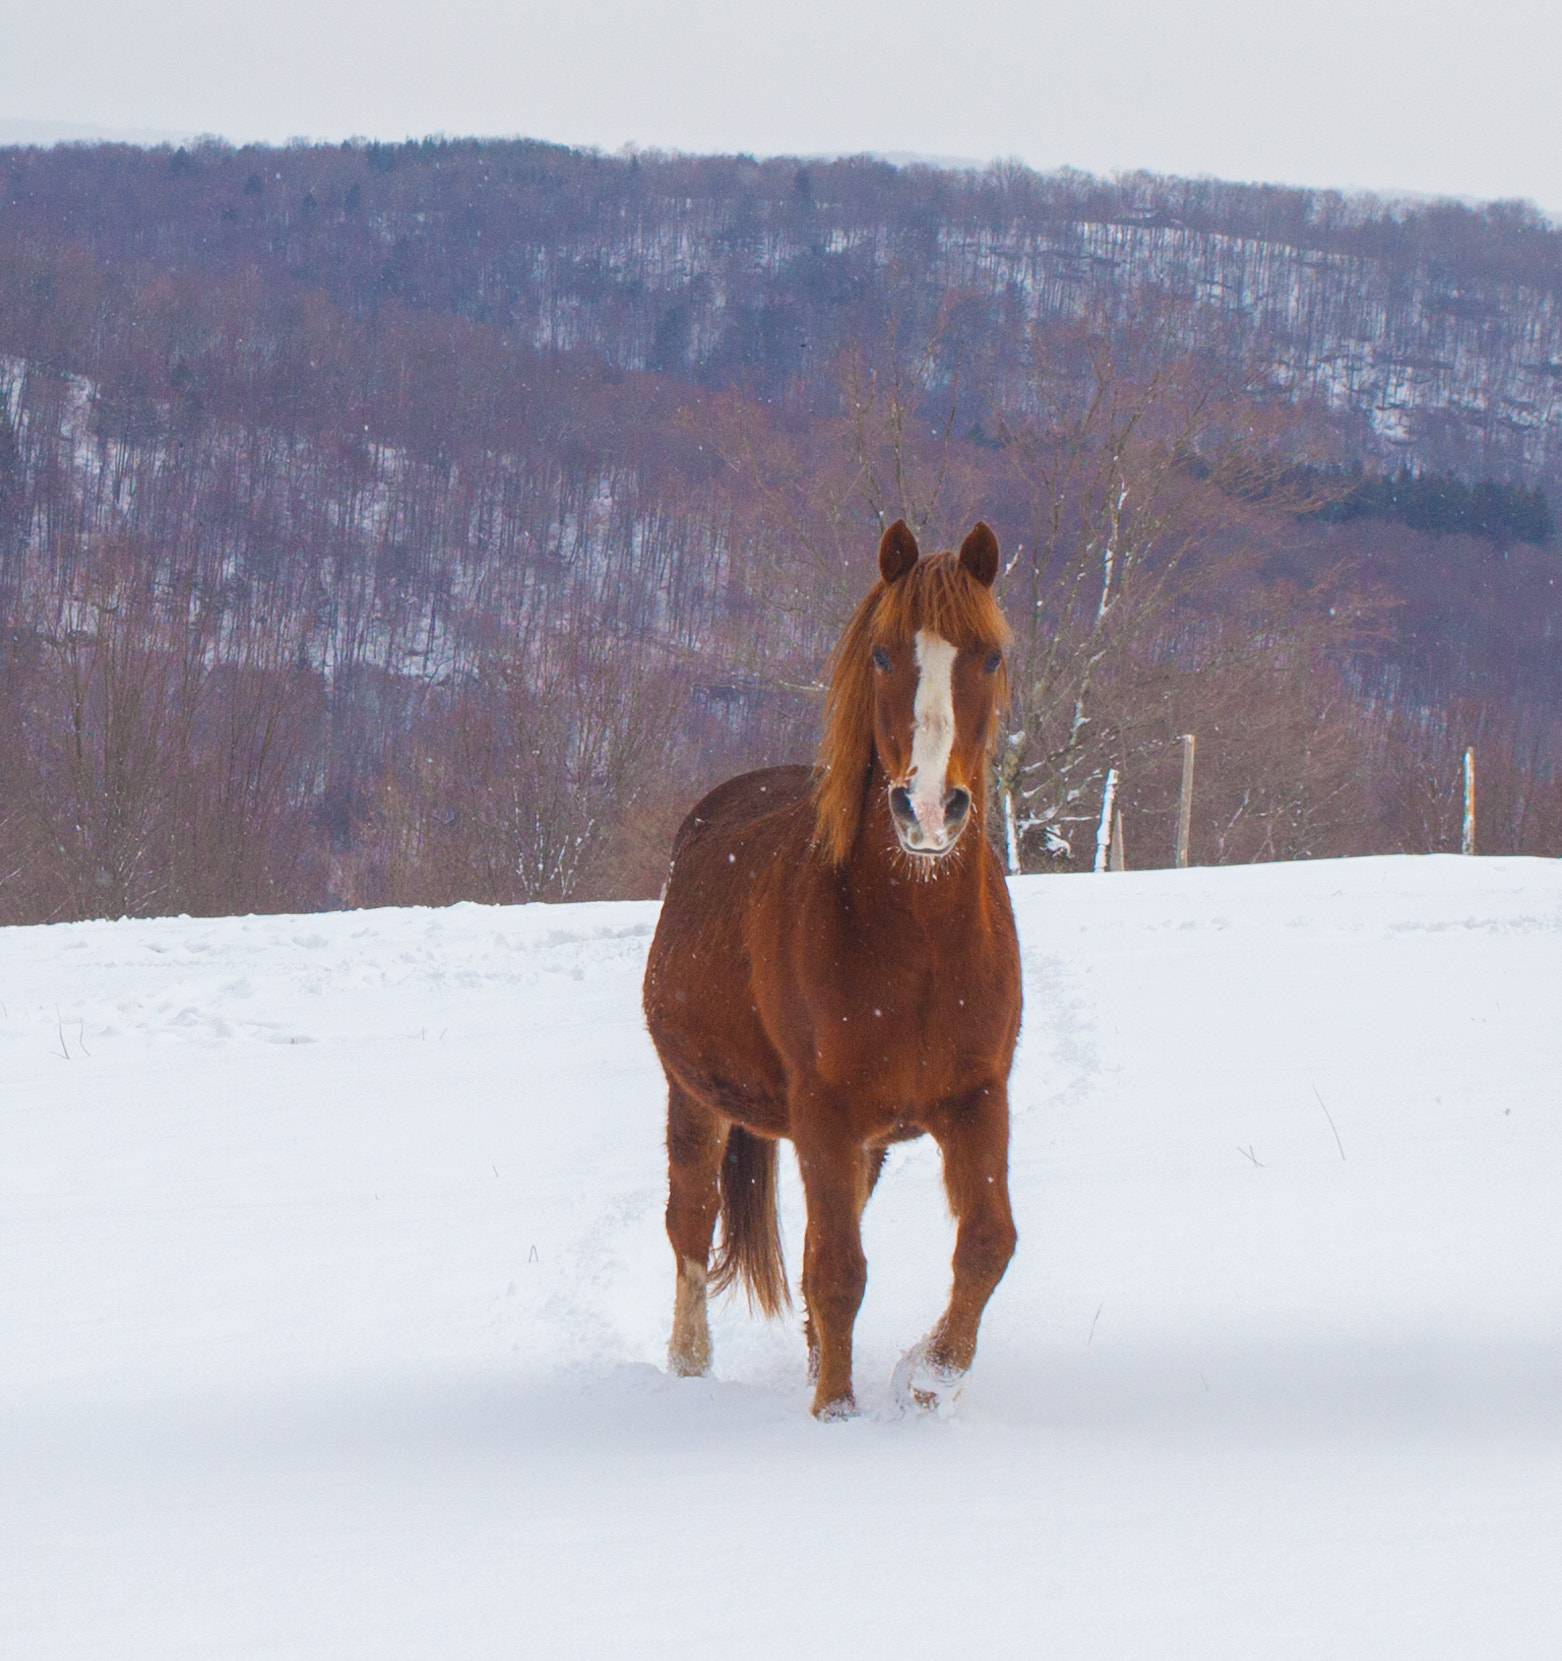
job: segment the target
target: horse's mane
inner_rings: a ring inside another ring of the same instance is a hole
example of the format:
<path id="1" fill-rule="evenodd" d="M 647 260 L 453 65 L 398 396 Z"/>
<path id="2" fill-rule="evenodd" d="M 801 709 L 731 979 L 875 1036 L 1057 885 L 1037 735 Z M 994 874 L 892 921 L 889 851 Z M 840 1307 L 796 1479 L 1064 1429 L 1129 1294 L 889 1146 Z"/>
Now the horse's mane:
<path id="1" fill-rule="evenodd" d="M 832 656 L 822 741 L 817 755 L 814 786 L 815 846 L 830 865 L 844 864 L 858 835 L 874 753 L 872 649 L 877 642 L 909 642 L 921 629 L 929 629 L 959 648 L 1003 648 L 1011 634 L 989 587 L 970 574 L 951 550 L 920 559 L 892 584 L 880 580 L 858 605 Z M 1005 669 L 1000 668 L 994 690 L 997 709 L 1005 708 L 1009 699 Z M 985 802 L 985 776 L 975 790 L 977 808 Z"/>

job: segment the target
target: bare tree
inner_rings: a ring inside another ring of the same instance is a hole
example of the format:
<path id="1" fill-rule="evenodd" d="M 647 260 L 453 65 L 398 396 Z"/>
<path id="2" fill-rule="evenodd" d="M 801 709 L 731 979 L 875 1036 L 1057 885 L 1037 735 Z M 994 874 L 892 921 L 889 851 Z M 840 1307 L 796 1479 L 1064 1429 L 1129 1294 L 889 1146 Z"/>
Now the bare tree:
<path id="1" fill-rule="evenodd" d="M 478 678 L 452 695 L 436 691 L 410 736 L 403 757 L 383 778 L 364 838 L 362 858 L 377 869 L 372 892 L 391 902 L 437 904 L 465 898 L 495 903 L 576 898 L 618 828 L 664 789 L 669 740 L 684 696 L 679 681 L 652 666 L 648 652 L 579 618 L 521 654 L 496 654 L 484 662 Z"/>
<path id="2" fill-rule="evenodd" d="M 1010 455 L 1031 498 L 1033 533 L 1007 562 L 1005 601 L 1015 632 L 1012 673 L 1016 704 L 996 762 L 1011 864 L 1016 870 L 1038 842 L 1046 854 L 1072 857 L 1072 834 L 1091 818 L 1102 778 L 1112 767 L 1133 778 L 1125 728 L 1112 709 L 1134 701 L 1126 688 L 1167 660 L 1196 654 L 1218 589 L 1249 559 L 1255 536 L 1255 497 L 1269 516 L 1305 505 L 1275 483 L 1283 473 L 1279 426 L 1251 378 L 1185 348 L 1188 331 L 1174 306 L 1150 296 L 1127 322 L 1101 317 L 1033 337 L 1035 399 L 1030 413 L 1006 427 Z"/>
<path id="3" fill-rule="evenodd" d="M 871 577 L 873 549 L 887 525 L 903 517 L 919 537 L 950 545 L 982 510 L 991 515 L 984 476 L 956 431 L 962 396 L 962 347 L 953 322 L 959 296 L 952 296 L 923 328 L 893 313 L 878 347 L 851 346 L 842 352 L 836 365 L 836 413 L 780 422 L 753 404 L 735 398 L 717 432 L 739 498 L 752 502 L 745 530 L 768 564 L 767 599 L 784 614 L 799 619 L 804 655 L 817 660 L 822 643 L 831 643 Z"/>

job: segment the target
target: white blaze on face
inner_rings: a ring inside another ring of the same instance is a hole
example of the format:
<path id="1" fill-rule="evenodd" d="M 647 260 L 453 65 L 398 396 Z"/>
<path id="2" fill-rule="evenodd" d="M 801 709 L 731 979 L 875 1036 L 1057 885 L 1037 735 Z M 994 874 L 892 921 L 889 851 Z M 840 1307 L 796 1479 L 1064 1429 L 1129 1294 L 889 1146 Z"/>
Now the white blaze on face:
<path id="1" fill-rule="evenodd" d="M 944 841 L 944 803 L 948 765 L 955 734 L 952 678 L 957 649 L 935 633 L 922 629 L 915 636 L 915 658 L 920 672 L 915 697 L 910 784 L 911 801 L 923 836 L 936 843 Z"/>

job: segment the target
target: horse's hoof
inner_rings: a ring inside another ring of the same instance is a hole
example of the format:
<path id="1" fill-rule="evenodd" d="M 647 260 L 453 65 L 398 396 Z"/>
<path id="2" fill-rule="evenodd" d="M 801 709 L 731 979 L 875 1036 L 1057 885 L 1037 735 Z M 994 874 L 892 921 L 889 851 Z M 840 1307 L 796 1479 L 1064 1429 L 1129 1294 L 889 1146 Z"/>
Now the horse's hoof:
<path id="1" fill-rule="evenodd" d="M 692 1378 L 707 1376 L 710 1372 L 711 1358 L 708 1352 L 703 1355 L 686 1355 L 670 1348 L 668 1355 L 668 1372 L 675 1376 Z"/>
<path id="2" fill-rule="evenodd" d="M 821 1422 L 836 1422 L 850 1419 L 856 1416 L 857 1410 L 853 1396 L 848 1395 L 821 1403 L 816 1403 L 811 1410 L 815 1418 Z"/>
<path id="3" fill-rule="evenodd" d="M 892 1378 L 893 1393 L 903 1411 L 917 1410 L 933 1412 L 941 1418 L 952 1415 L 964 1387 L 968 1372 L 939 1364 L 932 1359 L 927 1340 L 923 1340 L 906 1353 L 897 1365 Z"/>

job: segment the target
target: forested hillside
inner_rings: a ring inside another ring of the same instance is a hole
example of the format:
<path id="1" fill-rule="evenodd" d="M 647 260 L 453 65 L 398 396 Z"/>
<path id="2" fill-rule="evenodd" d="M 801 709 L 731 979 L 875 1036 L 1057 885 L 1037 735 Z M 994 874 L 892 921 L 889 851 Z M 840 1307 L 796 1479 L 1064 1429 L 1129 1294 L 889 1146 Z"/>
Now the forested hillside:
<path id="1" fill-rule="evenodd" d="M 887 519 L 904 514 L 936 545 L 985 515 L 1002 538 L 1018 700 L 998 764 L 1011 856 L 1029 870 L 1086 859 L 1106 770 L 1121 776 L 1130 863 L 1169 860 L 1179 733 L 1200 734 L 1194 858 L 1222 861 L 1456 846 L 1458 758 L 1480 746 L 1485 850 L 1562 853 L 1562 671 L 1550 503 L 1562 464 L 1562 236 L 1522 206 L 1405 205 L 1207 181 L 945 172 L 883 164 L 584 154 L 533 143 L 147 151 L 115 146 L 0 151 L 0 651 L 0 918 L 655 892 L 670 826 L 700 787 L 737 766 L 810 755 L 821 666 Z"/>

